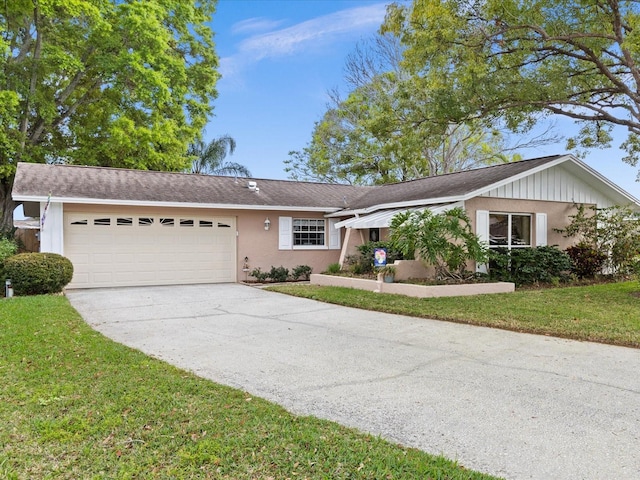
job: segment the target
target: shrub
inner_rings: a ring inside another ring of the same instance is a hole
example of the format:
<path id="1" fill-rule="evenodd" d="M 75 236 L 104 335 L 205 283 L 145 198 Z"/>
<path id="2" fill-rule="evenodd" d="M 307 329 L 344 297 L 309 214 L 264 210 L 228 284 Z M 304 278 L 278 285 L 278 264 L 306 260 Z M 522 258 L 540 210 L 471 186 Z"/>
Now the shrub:
<path id="1" fill-rule="evenodd" d="M 390 242 L 379 241 L 377 242 L 368 242 L 356 247 L 360 255 L 352 255 L 347 257 L 347 263 L 354 274 L 364 274 L 373 272 L 374 258 L 374 253 L 376 248 L 387 248 L 387 263 L 391 264 L 400 259 L 407 258 L 398 249 L 394 248 Z"/>
<path id="2" fill-rule="evenodd" d="M 73 274 L 73 266 L 70 260 L 60 255 L 53 253 L 22 253 L 8 258 L 5 262 L 4 268 L 6 277 L 11 279 L 15 293 L 19 295 L 35 295 L 61 292 L 64 287 L 71 281 Z"/>
<path id="3" fill-rule="evenodd" d="M 601 273 L 607 259 L 607 255 L 604 253 L 597 250 L 590 245 L 584 242 L 581 242 L 576 245 L 567 248 L 566 251 L 569 256 L 572 260 L 572 271 L 578 278 L 592 278 Z"/>
<path id="4" fill-rule="evenodd" d="M 518 248 L 510 250 L 503 248 L 490 250 L 490 267 L 489 274 L 491 279 L 503 281 L 510 281 L 520 285 L 543 283 L 555 284 L 569 279 L 572 266 L 571 258 L 564 252 L 555 246 L 546 246 L 534 248 Z"/>
<path id="5" fill-rule="evenodd" d="M 605 260 L 601 268 L 611 273 L 626 274 L 633 272 L 635 264 L 635 259 L 640 253 L 640 214 L 629 207 L 614 206 L 604 208 L 588 207 L 581 204 L 576 206 L 577 214 L 570 216 L 572 222 L 564 229 L 555 229 L 566 237 L 573 237 L 577 239 L 579 245 L 584 244 L 605 255 Z M 592 260 L 597 263 L 597 255 Z"/>
<path id="6" fill-rule="evenodd" d="M 249 274 L 251 276 L 255 278 L 258 282 L 263 283 L 269 278 L 269 272 L 263 272 L 260 267 L 257 267 L 252 270 Z"/>
<path id="7" fill-rule="evenodd" d="M 305 265 L 299 265 L 294 267 L 292 271 L 291 275 L 294 280 L 297 280 L 301 278 L 304 280 L 309 280 L 310 276 L 312 272 L 312 267 Z"/>
<path id="8" fill-rule="evenodd" d="M 17 252 L 18 246 L 16 242 L 6 237 L 0 237 L 0 282 L 3 284 L 0 288 L 4 295 L 4 283 L 7 277 L 4 272 L 4 263 L 6 259 L 12 256 Z"/>
<path id="9" fill-rule="evenodd" d="M 5 237 L 0 237 L 0 267 L 7 258 L 11 256 L 16 254 L 18 247 L 17 243 L 15 241 Z"/>
<path id="10" fill-rule="evenodd" d="M 268 275 L 271 280 L 275 282 L 286 282 L 289 276 L 289 270 L 283 266 L 277 267 L 272 266 Z"/>
<path id="11" fill-rule="evenodd" d="M 330 274 L 335 274 L 340 272 L 341 270 L 341 268 L 339 263 L 333 263 L 329 265 L 328 266 L 326 272 Z"/>
<path id="12" fill-rule="evenodd" d="M 391 233 L 390 237 L 392 244 L 405 255 L 413 254 L 417 252 L 424 263 L 435 267 L 436 279 L 460 279 L 468 277 L 466 269 L 467 262 L 485 263 L 488 255 L 486 245 L 479 240 L 478 236 L 473 233 L 470 220 L 462 208 L 458 207 L 439 214 L 434 214 L 431 210 L 427 209 L 420 211 L 408 211 L 400 213 L 394 216 L 390 225 Z"/>

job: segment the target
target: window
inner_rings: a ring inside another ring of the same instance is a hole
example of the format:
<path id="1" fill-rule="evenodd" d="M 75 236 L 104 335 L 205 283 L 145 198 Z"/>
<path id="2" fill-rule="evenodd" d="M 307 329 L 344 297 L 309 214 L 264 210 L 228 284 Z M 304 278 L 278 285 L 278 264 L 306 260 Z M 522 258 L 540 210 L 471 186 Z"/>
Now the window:
<path id="1" fill-rule="evenodd" d="M 172 218 L 160 218 L 160 224 L 163 226 L 174 226 L 174 219 Z"/>
<path id="2" fill-rule="evenodd" d="M 88 221 L 87 219 L 83 219 L 83 220 L 72 221 L 71 224 L 72 225 L 88 225 Z"/>
<path id="3" fill-rule="evenodd" d="M 199 226 L 202 228 L 212 228 L 213 226 L 213 221 L 209 220 L 199 220 Z"/>
<path id="4" fill-rule="evenodd" d="M 111 219 L 109 218 L 97 218 L 93 220 L 94 227 L 95 226 L 109 226 L 111 223 Z"/>
<path id="5" fill-rule="evenodd" d="M 180 219 L 180 226 L 183 227 L 194 227 L 195 223 L 193 219 Z"/>
<path id="6" fill-rule="evenodd" d="M 133 219 L 130 217 L 118 217 L 116 221 L 116 225 L 119 226 L 132 226 L 133 224 Z"/>
<path id="7" fill-rule="evenodd" d="M 531 247 L 531 214 L 494 213 L 489 213 L 489 234 L 490 246 L 495 248 L 500 247 L 514 248 L 519 247 Z"/>
<path id="8" fill-rule="evenodd" d="M 154 218 L 148 217 L 140 217 L 138 220 L 138 225 L 141 226 L 150 226 L 154 224 Z"/>
<path id="9" fill-rule="evenodd" d="M 325 246 L 325 221 L 322 219 L 293 219 L 293 246 Z"/>

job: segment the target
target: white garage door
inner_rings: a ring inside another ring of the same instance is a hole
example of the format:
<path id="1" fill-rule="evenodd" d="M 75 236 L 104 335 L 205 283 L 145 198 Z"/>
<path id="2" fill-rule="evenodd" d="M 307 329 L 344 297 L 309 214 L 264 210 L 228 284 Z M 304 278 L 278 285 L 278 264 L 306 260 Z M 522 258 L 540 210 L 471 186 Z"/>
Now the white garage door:
<path id="1" fill-rule="evenodd" d="M 236 226 L 234 217 L 181 216 L 172 214 L 162 215 L 85 214 L 71 213 L 65 215 L 64 230 L 64 253 L 74 264 L 74 276 L 69 288 L 116 286 L 159 285 L 232 282 L 236 282 Z"/>

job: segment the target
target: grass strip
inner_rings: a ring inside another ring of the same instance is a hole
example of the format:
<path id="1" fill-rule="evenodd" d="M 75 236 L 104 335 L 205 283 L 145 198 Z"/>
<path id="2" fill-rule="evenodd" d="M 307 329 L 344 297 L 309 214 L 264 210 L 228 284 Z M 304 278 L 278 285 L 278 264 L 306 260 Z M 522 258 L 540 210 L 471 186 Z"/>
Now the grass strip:
<path id="1" fill-rule="evenodd" d="M 639 348 L 640 344 L 640 283 L 636 281 L 573 287 L 554 288 L 534 290 L 520 290 L 513 293 L 454 297 L 428 298 L 422 299 L 398 295 L 376 293 L 341 287 L 327 287 L 297 284 L 268 287 L 269 290 L 351 307 L 376 311 L 498 328 L 521 332 L 525 332 Z"/>
<path id="2" fill-rule="evenodd" d="M 63 296 L 39 296 L 0 300 L 0 478 L 10 479 L 264 479 L 488 479 L 493 477 L 470 471 L 447 459 L 389 443 L 377 437 L 363 434 L 328 421 L 292 415 L 280 407 L 241 391 L 215 384 L 109 340 L 87 326 Z"/>

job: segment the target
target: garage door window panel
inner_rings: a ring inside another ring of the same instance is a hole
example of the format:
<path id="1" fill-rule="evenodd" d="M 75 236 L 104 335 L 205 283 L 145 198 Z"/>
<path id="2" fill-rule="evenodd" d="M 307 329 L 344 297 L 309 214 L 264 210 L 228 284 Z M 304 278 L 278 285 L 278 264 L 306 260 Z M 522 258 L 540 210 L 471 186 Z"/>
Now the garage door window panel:
<path id="1" fill-rule="evenodd" d="M 118 217 L 116 221 L 116 225 L 119 226 L 133 226 L 133 218 L 131 217 Z"/>
<path id="2" fill-rule="evenodd" d="M 160 224 L 165 227 L 173 227 L 175 224 L 175 219 L 173 218 L 160 218 Z"/>
<path id="3" fill-rule="evenodd" d="M 111 224 L 111 218 L 97 218 L 93 220 L 93 225 L 96 226 L 110 226 Z"/>
<path id="4" fill-rule="evenodd" d="M 148 217 L 140 217 L 138 220 L 138 226 L 146 227 L 147 226 L 151 226 L 154 224 L 155 220 L 154 218 Z"/>

